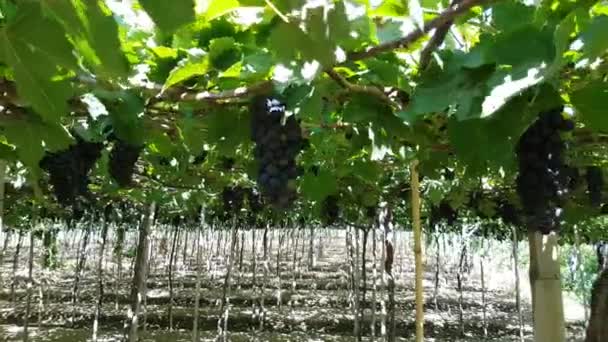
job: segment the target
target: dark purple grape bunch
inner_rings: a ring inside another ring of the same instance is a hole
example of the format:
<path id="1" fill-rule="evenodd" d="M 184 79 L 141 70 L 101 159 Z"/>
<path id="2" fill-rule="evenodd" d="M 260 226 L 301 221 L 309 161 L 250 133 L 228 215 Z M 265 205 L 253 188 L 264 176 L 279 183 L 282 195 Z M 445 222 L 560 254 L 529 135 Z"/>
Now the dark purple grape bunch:
<path id="1" fill-rule="evenodd" d="M 563 157 L 566 146 L 561 134 L 574 129 L 574 122 L 563 117 L 563 105 L 551 110 L 540 113 L 538 118 L 521 136 L 516 148 L 519 166 L 519 174 L 516 181 L 517 192 L 521 201 L 528 228 L 536 229 L 545 234 L 558 230 L 560 224 L 563 204 L 571 190 L 572 178 L 575 174 L 574 169 L 565 164 Z"/>
<path id="2" fill-rule="evenodd" d="M 430 211 L 429 222 L 430 226 L 433 228 L 441 222 L 445 222 L 449 226 L 453 226 L 458 218 L 458 212 L 451 205 L 447 199 L 442 199 L 438 206 L 432 206 Z"/>
<path id="3" fill-rule="evenodd" d="M 597 166 L 588 166 L 586 169 L 586 175 L 585 175 L 587 186 L 587 190 L 588 196 L 590 201 L 593 206 L 598 207 L 603 203 L 602 193 L 604 184 L 603 176 L 603 172 L 601 168 Z"/>
<path id="4" fill-rule="evenodd" d="M 267 201 L 277 208 L 286 208 L 293 203 L 297 195 L 296 190 L 295 179 L 299 176 L 300 171 L 296 164 L 296 158 L 305 145 L 300 125 L 294 116 L 285 117 L 285 105 L 275 98 L 258 97 L 253 100 L 250 108 L 251 114 L 251 137 L 255 144 L 254 155 L 259 164 L 257 182 L 262 194 Z"/>
<path id="5" fill-rule="evenodd" d="M 133 174 L 135 171 L 136 164 L 143 149 L 143 145 L 137 146 L 119 139 L 118 138 L 115 142 L 110 154 L 109 163 L 109 172 L 111 176 L 120 187 L 128 187 L 132 185 L 133 181 Z"/>
<path id="6" fill-rule="evenodd" d="M 340 214 L 339 197 L 335 195 L 330 195 L 325 198 L 321 204 L 321 217 L 322 223 L 326 226 L 332 225 L 338 221 Z"/>
<path id="7" fill-rule="evenodd" d="M 236 213 L 240 211 L 243 207 L 246 194 L 246 190 L 238 186 L 232 187 L 224 187 L 222 191 L 222 201 L 223 207 L 225 212 L 231 212 Z"/>
<path id="8" fill-rule="evenodd" d="M 64 150 L 56 152 L 46 152 L 39 164 L 40 168 L 49 173 L 49 183 L 52 185 L 54 194 L 59 204 L 63 206 L 74 205 L 80 197 L 89 198 L 90 194 L 88 187 L 89 183 L 89 175 L 97 160 L 100 156 L 104 145 L 102 143 L 86 141 L 78 135 L 75 135 L 76 143 Z"/>

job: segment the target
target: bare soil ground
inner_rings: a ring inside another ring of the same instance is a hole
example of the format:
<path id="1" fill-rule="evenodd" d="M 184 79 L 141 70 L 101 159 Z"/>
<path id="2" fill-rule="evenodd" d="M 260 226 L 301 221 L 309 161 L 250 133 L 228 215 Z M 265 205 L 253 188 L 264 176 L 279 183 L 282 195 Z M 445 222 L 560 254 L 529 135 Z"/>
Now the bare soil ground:
<path id="1" fill-rule="evenodd" d="M 261 231 L 258 231 L 256 273 L 254 282 L 250 232 L 246 234 L 243 262 L 240 267 L 237 252 L 229 295 L 229 340 L 234 341 L 353 341 L 353 318 L 348 263 L 344 236 L 342 231 L 326 231 L 315 240 L 316 266 L 308 265 L 308 238 L 300 239 L 297 250 L 294 243 L 283 242 L 279 265 L 280 279 L 277 275 L 277 249 L 279 233 L 275 233 L 269 264 L 268 283 L 262 292 L 263 275 Z M 435 278 L 434 250 L 428 248 L 424 281 L 425 303 L 425 341 L 518 341 L 519 333 L 512 274 L 507 256 L 488 257 L 485 264 L 487 336 L 484 336 L 483 306 L 478 257 L 472 255 L 472 270 L 465 275 L 461 307 L 454 272 L 454 248 L 448 248 L 441 262 L 440 285 L 436 308 L 433 298 Z M 51 271 L 42 271 L 40 264 L 42 248 L 37 248 L 31 316 L 30 320 L 30 341 L 86 341 L 91 339 L 94 315 L 97 278 L 95 272 L 96 245 L 92 243 L 87 252 L 88 260 L 81 282 L 77 305 L 72 306 L 71 300 L 76 252 L 65 236 L 60 242 L 60 267 Z M 148 281 L 144 341 L 191 341 L 196 279 L 196 259 L 190 248 L 184 261 L 182 251 L 178 250 L 173 313 L 175 330 L 169 333 L 168 306 L 169 302 L 168 279 L 166 268 L 169 258 L 156 242 L 152 244 L 154 261 Z M 203 342 L 216 339 L 225 268 L 224 245 L 217 256 L 217 239 L 207 241 L 202 264 L 201 306 L 199 326 Z M 0 293 L 0 341 L 17 341 L 21 338 L 26 302 L 25 272 L 27 263 L 27 248 L 22 247 L 15 290 L 15 302 L 11 303 L 12 264 L 14 245 L 7 251 L 1 270 L 3 284 Z M 396 283 L 395 295 L 396 333 L 399 341 L 412 341 L 414 334 L 414 263 L 408 236 L 400 233 L 397 238 L 394 272 Z M 128 304 L 130 258 L 123 259 L 123 281 L 118 281 L 116 264 L 110 254 L 110 244 L 105 267 L 105 301 L 100 319 L 100 341 L 120 341 Z M 373 285 L 371 240 L 367 252 L 367 293 L 362 301 L 363 313 L 362 329 L 365 341 L 370 341 Z M 565 297 L 569 341 L 582 341 L 582 310 L 571 298 Z M 386 309 L 387 290 L 377 276 L 376 333 L 379 337 L 383 329 L 379 321 Z M 522 287 L 525 341 L 531 341 L 531 317 L 526 279 L 522 270 Z M 267 323 L 261 331 L 256 311 L 263 296 Z M 464 336 L 460 327 L 460 306 L 464 325 Z"/>

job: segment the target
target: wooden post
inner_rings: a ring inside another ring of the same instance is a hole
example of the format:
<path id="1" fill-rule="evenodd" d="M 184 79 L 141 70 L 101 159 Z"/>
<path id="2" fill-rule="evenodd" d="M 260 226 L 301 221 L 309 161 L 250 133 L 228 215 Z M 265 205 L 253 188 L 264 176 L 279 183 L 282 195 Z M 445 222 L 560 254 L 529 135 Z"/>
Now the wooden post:
<path id="1" fill-rule="evenodd" d="M 7 165 L 5 160 L 0 159 L 0 241 L 2 241 L 3 234 L 7 234 L 4 237 L 4 244 L 0 252 L 0 265 L 3 265 L 4 254 L 8 241 L 9 232 L 4 233 L 4 211 L 5 189 L 5 184 L 7 169 Z M 2 277 L 4 276 L 0 275 L 0 285 L 2 282 Z"/>
<path id="2" fill-rule="evenodd" d="M 3 224 L 4 216 L 4 209 L 5 189 L 5 185 L 7 169 L 7 164 L 6 160 L 0 159 L 0 241 L 3 234 L 3 230 L 4 228 Z M 0 261 L 2 257 L 0 255 Z"/>
<path id="3" fill-rule="evenodd" d="M 529 232 L 530 256 L 530 276 L 533 304 L 534 330 L 535 342 L 561 342 L 565 341 L 565 327 L 562 294 L 558 246 L 558 235 L 554 233 L 547 235 L 542 235 L 538 232 Z"/>
<path id="4" fill-rule="evenodd" d="M 153 221 L 154 221 L 155 203 L 153 202 L 148 205 L 139 229 L 139 237 L 133 279 L 130 296 L 131 303 L 126 333 L 128 342 L 137 342 L 139 339 L 139 316 L 141 312 L 143 298 L 145 292 L 149 251 L 149 236 Z"/>
<path id="5" fill-rule="evenodd" d="M 424 338 L 424 310 L 423 286 L 422 282 L 424 269 L 423 268 L 423 259 L 421 243 L 422 237 L 420 214 L 420 202 L 418 166 L 418 160 L 413 160 L 410 166 L 411 186 L 411 196 L 412 222 L 414 234 L 415 273 L 415 291 L 416 313 L 416 342 L 422 342 Z"/>

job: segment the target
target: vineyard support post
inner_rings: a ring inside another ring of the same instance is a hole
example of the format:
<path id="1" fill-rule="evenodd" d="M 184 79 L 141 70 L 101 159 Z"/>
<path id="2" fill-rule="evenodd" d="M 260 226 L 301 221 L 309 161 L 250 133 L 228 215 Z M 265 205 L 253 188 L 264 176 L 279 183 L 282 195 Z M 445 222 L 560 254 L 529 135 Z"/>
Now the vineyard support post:
<path id="1" fill-rule="evenodd" d="M 136 260 L 134 270 L 133 281 L 131 289 L 130 298 L 131 303 L 127 334 L 129 342 L 135 342 L 139 340 L 138 334 L 139 322 L 139 315 L 141 311 L 142 300 L 142 296 L 145 292 L 146 273 L 149 253 L 149 235 L 154 217 L 155 207 L 155 203 L 153 202 L 148 206 L 140 227 L 139 238 L 137 249 Z"/>
<path id="2" fill-rule="evenodd" d="M 15 287 L 17 282 L 16 279 L 19 263 L 18 263 L 21 250 L 23 241 L 24 231 L 23 229 L 19 229 L 19 232 L 17 241 L 17 245 L 13 256 L 12 265 L 12 281 L 10 287 L 10 292 L 11 304 L 13 308 L 15 308 L 16 302 L 16 298 Z"/>
<path id="3" fill-rule="evenodd" d="M 0 242 L 4 233 L 4 209 L 5 189 L 5 183 L 7 171 L 7 163 L 4 159 L 0 159 Z M 2 255 L 0 255 L 0 262 L 2 259 Z"/>
<path id="4" fill-rule="evenodd" d="M 4 233 L 4 211 L 5 189 L 5 183 L 7 171 L 7 165 L 6 160 L 0 159 L 0 241 L 2 241 L 3 234 L 7 234 L 4 237 L 4 243 L 0 252 L 0 265 L 3 264 L 4 255 L 6 248 L 8 242 L 9 232 Z M 2 275 L 0 275 L 0 285 L 2 282 Z"/>
<path id="5" fill-rule="evenodd" d="M 605 341 L 608 337 L 608 328 L 606 324 L 606 319 L 608 316 L 608 269 L 604 269 L 597 278 L 593 286 L 591 293 L 591 312 L 586 332 L 586 337 L 585 342 L 592 342 Z"/>
<path id="6" fill-rule="evenodd" d="M 410 168 L 411 182 L 411 195 L 412 221 L 414 233 L 415 274 L 415 291 L 416 313 L 416 342 L 422 342 L 424 338 L 424 314 L 423 307 L 424 303 L 423 292 L 423 286 L 422 282 L 423 278 L 423 259 L 421 242 L 422 238 L 421 222 L 420 217 L 420 200 L 418 166 L 418 161 L 414 160 L 411 164 Z"/>
<path id="7" fill-rule="evenodd" d="M 29 324 L 29 318 L 31 310 L 32 291 L 33 285 L 33 273 L 35 236 L 36 220 L 35 214 L 33 220 L 32 218 L 33 223 L 30 229 L 29 236 L 28 270 L 27 284 L 26 305 L 26 311 L 24 316 L 23 327 L 23 342 L 27 342 L 29 339 L 29 334 L 28 330 Z"/>
<path id="8" fill-rule="evenodd" d="M 518 315 L 519 341 L 524 342 L 524 333 L 523 331 L 524 327 L 523 314 L 521 304 L 520 276 L 519 273 L 518 241 L 517 228 L 516 226 L 512 226 L 512 247 L 513 263 L 513 267 L 515 282 L 515 294 L 516 308 Z"/>
<path id="9" fill-rule="evenodd" d="M 194 313 L 192 333 L 192 341 L 195 342 L 199 341 L 200 331 L 199 333 L 200 302 L 201 285 L 202 277 L 202 266 L 201 249 L 200 240 L 202 232 L 201 231 L 201 226 L 195 227 L 196 237 L 196 277 L 195 294 Z"/>
<path id="10" fill-rule="evenodd" d="M 97 274 L 98 278 L 97 285 L 97 292 L 96 305 L 94 317 L 92 342 L 97 342 L 99 324 L 99 320 L 101 315 L 102 306 L 104 298 L 104 275 L 103 270 L 104 256 L 106 244 L 107 239 L 108 227 L 110 223 L 106 217 L 102 222 L 102 229 L 100 237 L 99 245 L 97 269 Z"/>
<path id="11" fill-rule="evenodd" d="M 541 233 L 535 231 L 529 233 L 530 265 L 530 278 L 533 304 L 534 336 L 534 342 L 561 342 L 565 341 L 565 327 L 561 285 L 560 268 L 558 246 L 558 235 L 554 233 L 547 235 L 541 235 Z"/>

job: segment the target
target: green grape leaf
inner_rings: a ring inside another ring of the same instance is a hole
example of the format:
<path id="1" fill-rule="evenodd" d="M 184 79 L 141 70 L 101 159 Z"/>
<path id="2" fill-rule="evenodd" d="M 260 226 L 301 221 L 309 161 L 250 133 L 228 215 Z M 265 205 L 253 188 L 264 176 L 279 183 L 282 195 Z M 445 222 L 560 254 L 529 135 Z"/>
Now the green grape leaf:
<path id="1" fill-rule="evenodd" d="M 25 121 L 15 121 L 6 126 L 5 134 L 8 141 L 16 147 L 16 151 L 20 161 L 30 168 L 35 169 L 39 168 L 38 164 L 44 154 L 43 142 L 37 125 L 31 125 Z"/>
<path id="2" fill-rule="evenodd" d="M 14 147 L 0 142 L 0 159 L 9 161 L 13 161 L 17 159 L 17 154 Z"/>
<path id="3" fill-rule="evenodd" d="M 196 155 L 200 153 L 203 149 L 203 146 L 208 139 L 208 126 L 205 121 L 201 120 L 197 120 L 193 118 L 184 118 L 179 121 L 178 125 L 184 143 L 187 148 L 191 154 Z"/>
<path id="4" fill-rule="evenodd" d="M 496 63 L 520 67 L 536 67 L 543 63 L 547 64 L 553 60 L 555 56 L 555 48 L 553 38 L 553 33 L 549 30 L 540 30 L 531 24 L 527 24 L 515 30 L 500 34 L 492 44 L 485 45 L 488 54 Z"/>
<path id="5" fill-rule="evenodd" d="M 334 8 L 329 11 L 328 15 L 327 24 L 329 28 L 330 32 L 330 39 L 335 42 L 340 42 L 349 39 L 350 35 L 349 25 L 349 21 L 346 12 L 345 6 L 343 1 L 339 1 L 334 3 Z"/>
<path id="6" fill-rule="evenodd" d="M 303 195 L 313 201 L 320 201 L 328 196 L 336 193 L 338 189 L 338 185 L 336 179 L 336 177 L 326 170 L 319 170 L 318 175 L 315 175 L 311 173 L 306 173 L 303 177 L 301 183 L 301 190 Z"/>
<path id="7" fill-rule="evenodd" d="M 335 53 L 334 55 L 335 44 L 331 39 L 330 33 L 332 29 L 325 20 L 324 8 L 319 7 L 314 9 L 307 11 L 306 26 L 309 40 L 311 40 L 310 45 L 306 46 L 300 45 L 303 49 L 301 50 L 303 57 L 309 60 L 317 60 L 321 64 L 325 66 L 329 66 L 333 64 L 335 60 Z"/>
<path id="8" fill-rule="evenodd" d="M 250 127 L 249 113 L 247 112 L 233 110 L 231 111 L 216 111 L 205 116 L 203 120 L 208 127 L 208 142 L 212 144 L 216 144 L 219 152 L 225 156 L 234 156 L 238 147 L 241 143 L 248 142 L 250 135 L 249 131 Z"/>
<path id="9" fill-rule="evenodd" d="M 459 121 L 453 118 L 448 121 L 448 132 L 451 143 L 458 158 L 463 161 L 471 169 L 477 171 L 485 170 L 485 166 L 495 168 L 501 167 L 512 168 L 515 163 L 514 150 L 519 138 L 528 126 L 533 122 L 540 111 L 549 109 L 560 103 L 559 94 L 550 85 L 544 84 L 539 88 L 537 96 L 540 100 L 532 105 L 528 104 L 528 98 L 531 94 L 532 90 L 512 99 L 492 116 L 487 118 Z"/>
<path id="10" fill-rule="evenodd" d="M 555 67 L 561 67 L 564 61 L 564 54 L 569 48 L 571 35 L 575 32 L 577 25 L 577 17 L 580 16 L 583 11 L 582 10 L 573 11 L 556 26 L 555 30 L 554 37 L 556 52 L 556 56 Z"/>
<path id="11" fill-rule="evenodd" d="M 14 19 L 14 18 L 17 14 L 17 9 L 16 4 L 10 1 L 4 0 L 0 0 L 0 19 L 7 21 L 10 21 Z"/>
<path id="12" fill-rule="evenodd" d="M 270 33 L 268 45 L 277 57 L 279 60 L 287 62 L 294 60 L 298 57 L 298 52 L 304 49 L 312 47 L 312 42 L 308 36 L 294 23 L 288 23 L 280 22 Z"/>
<path id="13" fill-rule="evenodd" d="M 102 1 L 95 1 L 73 0 L 59 1 L 43 0 L 43 4 L 58 20 L 73 40 L 76 46 L 85 59 L 101 76 L 127 78 L 129 71 L 128 62 L 123 52 L 119 38 L 118 26 L 110 11 Z"/>
<path id="14" fill-rule="evenodd" d="M 441 182 L 436 181 L 432 181 L 427 185 L 426 190 L 424 193 L 424 198 L 430 200 L 432 204 L 436 205 L 440 203 L 442 201 L 445 196 L 445 191 L 444 187 L 441 183 Z M 408 200 L 410 199 L 405 199 Z"/>
<path id="15" fill-rule="evenodd" d="M 15 146 L 15 150 L 20 160 L 36 174 L 39 168 L 38 164 L 44 155 L 46 149 L 52 152 L 60 151 L 68 147 L 72 140 L 66 130 L 61 126 L 57 124 L 48 124 L 41 121 L 34 117 L 27 120 L 16 120 L 3 122 L 4 133 L 9 143 Z"/>
<path id="16" fill-rule="evenodd" d="M 358 160 L 353 163 L 351 167 L 352 174 L 368 183 L 373 184 L 377 184 L 379 175 L 380 176 L 382 172 L 381 167 L 376 163 L 370 161 Z"/>
<path id="17" fill-rule="evenodd" d="M 409 0 L 407 1 L 408 5 L 408 9 L 410 14 L 410 17 L 419 29 L 423 29 L 424 27 L 424 16 L 423 9 L 419 1 L 417 0 Z"/>
<path id="18" fill-rule="evenodd" d="M 165 90 L 181 82 L 189 79 L 195 76 L 205 75 L 209 70 L 210 64 L 208 54 L 203 54 L 205 55 L 192 56 L 179 62 L 177 67 L 172 70 L 163 87 Z"/>
<path id="19" fill-rule="evenodd" d="M 195 19 L 194 0 L 169 1 L 165 0 L 139 0 L 141 5 L 150 16 L 156 25 L 167 34 L 172 34 L 181 27 L 194 21 Z"/>
<path id="20" fill-rule="evenodd" d="M 372 121 L 380 115 L 386 114 L 386 107 L 375 98 L 368 96 L 354 96 L 345 106 L 343 112 L 343 119 L 347 122 L 367 122 Z"/>
<path id="21" fill-rule="evenodd" d="M 384 61 L 376 59 L 372 59 L 365 62 L 370 70 L 370 74 L 364 76 L 372 82 L 376 82 L 384 84 L 387 86 L 401 87 L 402 72 L 397 64 Z"/>
<path id="22" fill-rule="evenodd" d="M 279 1 L 272 1 L 273 5 L 277 7 L 282 13 L 289 13 L 293 10 L 302 8 L 305 4 L 307 0 L 283 0 Z M 259 1 L 261 0 L 241 0 L 244 6 L 246 2 L 250 2 Z M 267 2 L 264 0 L 264 4 L 265 3 Z"/>
<path id="23" fill-rule="evenodd" d="M 274 62 L 271 55 L 267 52 L 260 52 L 258 53 L 245 55 L 243 58 L 241 73 L 240 76 L 247 80 L 253 81 L 262 79 L 266 78 L 274 65 Z"/>
<path id="24" fill-rule="evenodd" d="M 310 94 L 300 102 L 299 105 L 300 111 L 297 115 L 303 118 L 317 120 L 321 119 L 323 116 L 324 101 L 323 98 L 323 85 L 315 84 Z"/>
<path id="25" fill-rule="evenodd" d="M 376 193 L 372 191 L 366 191 L 362 193 L 361 193 L 359 197 L 360 197 L 360 202 L 363 206 L 368 207 L 373 207 L 377 205 L 379 201 L 379 195 Z"/>
<path id="26" fill-rule="evenodd" d="M 572 103 L 577 110 L 586 125 L 595 130 L 608 131 L 608 117 L 604 108 L 604 104 L 608 103 L 608 82 L 597 80 L 588 84 L 584 87 L 573 92 L 570 97 Z"/>
<path id="27" fill-rule="evenodd" d="M 403 33 L 401 29 L 401 23 L 394 21 L 390 21 L 378 28 L 376 33 L 379 43 L 384 43 L 388 42 L 393 41 L 402 37 Z M 364 20 L 367 18 L 360 18 L 360 25 L 365 26 L 369 25 L 368 30 L 371 31 L 371 23 Z M 363 27 L 360 28 L 363 30 Z"/>
<path id="28" fill-rule="evenodd" d="M 408 7 L 406 1 L 398 0 L 383 0 L 376 8 L 371 11 L 370 16 L 389 17 L 404 17 L 408 16 L 409 12 Z"/>
<path id="29" fill-rule="evenodd" d="M 236 44 L 234 38 L 230 37 L 222 37 L 210 41 L 209 50 L 209 58 L 210 62 L 213 67 L 221 70 L 225 70 L 236 63 L 241 59 L 241 54 L 240 50 Z"/>
<path id="30" fill-rule="evenodd" d="M 535 7 L 531 6 L 527 6 L 519 2 L 501 2 L 492 6 L 492 14 L 493 26 L 500 31 L 512 31 L 533 22 L 535 13 Z M 517 17 L 517 21 L 513 19 Z"/>
<path id="31" fill-rule="evenodd" d="M 172 157 L 175 147 L 170 138 L 166 133 L 156 129 L 148 132 L 146 137 L 147 147 L 153 152 L 165 157 Z"/>
<path id="32" fill-rule="evenodd" d="M 10 38 L 10 43 L 17 45 L 26 45 L 49 62 L 53 62 L 59 66 L 72 70 L 79 70 L 77 61 L 72 51 L 72 46 L 65 36 L 63 28 L 55 21 L 43 14 L 39 4 L 35 2 L 24 1 L 19 3 L 18 8 L 19 14 L 14 21 L 10 23 L 6 28 L 6 33 Z"/>
<path id="33" fill-rule="evenodd" d="M 205 13 L 205 20 L 210 21 L 216 18 L 224 15 L 240 7 L 241 5 L 238 0 L 212 0 L 209 4 Z"/>
<path id="34" fill-rule="evenodd" d="M 453 58 L 448 61 L 454 65 L 448 66 L 446 72 L 435 77 L 430 77 L 417 88 L 414 91 L 411 102 L 406 109 L 398 114 L 401 117 L 407 119 L 411 122 L 411 118 L 419 115 L 444 111 L 451 106 L 456 106 L 457 109 L 455 113 L 459 120 L 465 120 L 478 117 L 482 114 L 482 100 L 485 95 L 486 89 L 485 84 L 488 79 L 493 75 L 494 69 L 493 65 L 483 65 L 477 68 L 468 68 L 461 65 L 464 59 L 460 58 Z"/>
<path id="35" fill-rule="evenodd" d="M 0 30 L 1 58 L 11 67 L 19 95 L 32 106 L 43 119 L 50 122 L 55 122 L 62 116 L 68 112 L 66 100 L 72 95 L 72 88 L 68 81 L 57 76 L 58 67 L 76 70 L 78 67 L 75 57 L 71 54 L 72 48 L 65 36 L 60 25 L 48 18 L 42 15 L 39 4 L 25 1 L 19 4 L 19 15 L 15 20 Z"/>
<path id="36" fill-rule="evenodd" d="M 37 125 L 40 136 L 44 140 L 45 149 L 54 152 L 63 150 L 67 148 L 74 141 L 66 129 L 62 125 L 54 123 L 50 124 L 50 123 L 41 122 L 31 123 L 30 121 L 30 125 Z"/>
<path id="37" fill-rule="evenodd" d="M 584 58 L 594 59 L 604 54 L 608 49 L 608 40 L 605 38 L 608 31 L 608 15 L 600 15 L 592 18 L 590 23 L 581 33 L 579 37 L 583 45 L 582 47 L 583 57 Z"/>
<path id="38" fill-rule="evenodd" d="M 145 106 L 144 100 L 134 93 L 133 92 L 125 91 L 120 94 L 119 104 L 110 110 L 110 117 L 114 131 L 118 138 L 136 146 L 144 144 L 145 139 L 145 131 L 143 125 L 143 118 L 139 115 L 143 113 Z"/>

